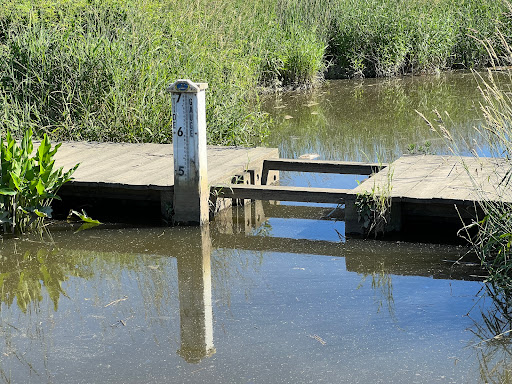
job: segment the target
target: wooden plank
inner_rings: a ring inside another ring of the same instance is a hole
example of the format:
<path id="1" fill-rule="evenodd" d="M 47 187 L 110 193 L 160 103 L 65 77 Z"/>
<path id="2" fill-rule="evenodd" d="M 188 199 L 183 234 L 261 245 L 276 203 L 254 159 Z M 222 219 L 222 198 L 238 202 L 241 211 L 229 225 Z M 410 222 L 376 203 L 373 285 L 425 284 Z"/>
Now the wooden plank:
<path id="1" fill-rule="evenodd" d="M 173 173 L 172 144 L 156 144 L 146 143 L 142 144 L 114 143 L 64 142 L 56 155 L 56 165 L 69 169 L 77 163 L 81 163 L 74 175 L 76 183 L 90 186 L 95 185 L 123 185 L 127 188 L 138 188 L 142 186 L 152 186 L 167 187 L 172 186 L 174 182 Z M 209 177 L 211 182 L 225 182 L 230 176 L 251 166 L 261 168 L 264 158 L 279 156 L 276 148 L 244 148 L 208 146 Z"/>
<path id="2" fill-rule="evenodd" d="M 434 159 L 429 156 L 412 156 L 407 158 L 407 160 L 411 160 L 407 163 L 408 167 L 406 172 L 397 166 L 393 177 L 391 181 L 392 189 L 391 196 L 412 196 L 427 185 L 425 181 L 434 174 L 444 165 L 444 159 L 440 157 Z"/>
<path id="3" fill-rule="evenodd" d="M 266 148 L 259 147 L 250 149 L 244 148 L 230 148 L 230 151 L 226 152 L 209 153 L 208 161 L 209 179 L 211 183 L 228 183 L 233 175 L 247 170 L 254 169 L 260 170 L 265 159 L 278 156 L 278 150 L 274 148 Z"/>
<path id="4" fill-rule="evenodd" d="M 491 159 L 462 158 L 454 156 L 405 156 L 392 163 L 389 167 L 368 179 L 353 191 L 360 192 L 367 190 L 389 190 L 388 185 L 391 179 L 391 197 L 397 197 L 427 199 L 432 198 L 444 198 L 451 202 L 455 200 L 468 200 L 472 193 L 475 197 L 471 200 L 476 200 L 484 194 L 492 199 L 495 184 L 500 170 L 496 171 L 497 165 L 501 163 Z M 479 167 L 480 171 L 477 178 L 473 179 L 468 173 L 469 168 Z M 392 177 L 388 178 L 388 172 L 392 173 Z M 479 189 L 483 193 L 478 193 Z"/>
<path id="5" fill-rule="evenodd" d="M 267 159 L 264 163 L 265 169 L 270 170 L 306 172 L 345 174 L 370 175 L 377 172 L 389 164 L 367 163 L 358 162 L 338 161 L 312 160 L 304 159 Z"/>
<path id="6" fill-rule="evenodd" d="M 211 188 L 212 192 L 222 198 L 236 198 L 258 200 L 292 201 L 301 202 L 327 203 L 336 204 L 342 203 L 345 197 L 352 194 L 351 190 L 347 189 L 315 188 L 307 188 L 284 186 L 270 186 L 264 185 L 260 186 L 248 185 L 226 184 L 224 185 L 216 185 Z"/>
<path id="7" fill-rule="evenodd" d="M 443 196 L 444 191 L 456 180 L 461 177 L 461 167 L 453 159 L 450 161 L 443 161 L 427 175 L 424 178 L 417 187 L 411 190 L 407 195 L 408 197 L 421 198 L 430 198 L 435 196 L 438 197 Z M 461 198 L 463 194 L 466 197 L 466 193 L 461 193 Z M 452 198 L 458 198 L 455 194 Z"/>
<path id="8" fill-rule="evenodd" d="M 367 191 L 377 190 L 382 191 L 382 190 L 389 191 L 388 185 L 390 181 L 395 182 L 396 180 L 404 177 L 404 175 L 409 175 L 409 169 L 414 166 L 415 160 L 412 156 L 407 156 L 399 159 L 391 164 L 390 165 L 361 183 L 359 186 L 354 189 L 354 193 L 363 193 Z M 415 180 L 411 180 L 408 182 L 416 182 Z M 394 195 L 398 197 L 398 194 Z"/>

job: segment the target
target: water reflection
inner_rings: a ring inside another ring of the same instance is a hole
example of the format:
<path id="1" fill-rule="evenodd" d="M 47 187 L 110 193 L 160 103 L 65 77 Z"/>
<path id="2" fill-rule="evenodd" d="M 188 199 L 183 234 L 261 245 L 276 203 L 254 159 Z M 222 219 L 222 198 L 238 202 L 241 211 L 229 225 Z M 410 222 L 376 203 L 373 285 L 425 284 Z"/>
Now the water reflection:
<path id="1" fill-rule="evenodd" d="M 387 309 L 392 319 L 396 322 L 395 311 L 395 303 L 393 295 L 393 283 L 391 274 L 390 274 L 383 269 L 379 272 L 373 272 L 369 274 L 363 274 L 359 287 L 362 287 L 369 279 L 371 283 L 371 287 L 375 293 L 375 300 L 378 312 L 385 308 Z M 383 264 L 380 265 L 384 268 Z"/>
<path id="2" fill-rule="evenodd" d="M 200 361 L 205 357 L 213 355 L 215 351 L 213 340 L 212 287 L 211 276 L 211 250 L 212 250 L 209 226 L 205 224 L 197 233 L 197 237 L 189 239 L 189 247 L 194 251 L 181 253 L 177 255 L 180 314 L 181 346 L 178 352 L 187 362 L 196 363 Z"/>
<path id="3" fill-rule="evenodd" d="M 283 366 L 312 365 L 309 381 L 317 376 L 333 383 L 346 367 L 340 360 L 361 358 L 350 363 L 363 369 L 368 357 L 358 355 L 363 350 L 378 350 L 385 333 L 406 338 L 404 349 L 411 339 L 403 329 L 410 329 L 418 317 L 404 322 L 404 297 L 410 288 L 403 283 L 423 279 L 421 284 L 439 277 L 442 286 L 460 280 L 474 279 L 475 266 L 453 264 L 461 250 L 451 247 L 387 243 L 372 241 L 337 241 L 336 223 L 325 220 L 314 225 L 324 229 L 305 240 L 284 237 L 280 225 L 288 220 L 295 227 L 302 227 L 297 208 L 273 207 L 259 203 L 232 209 L 200 231 L 193 228 L 171 228 L 94 230 L 77 234 L 65 232 L 54 233 L 53 245 L 19 241 L 9 249 L 7 241 L 2 248 L 1 271 L 3 275 L 0 337 L 5 343 L 0 364 L 4 381 L 22 382 L 32 374 L 47 382 L 99 381 L 120 382 L 148 381 L 159 382 L 241 382 L 247 377 L 241 368 L 248 364 L 258 382 L 273 382 L 271 376 L 263 378 L 264 367 L 273 367 L 268 374 L 278 375 L 280 382 L 301 380 L 302 373 L 281 370 Z M 27 295 L 17 285 L 36 288 Z M 308 217 L 314 216 L 315 208 L 307 207 Z M 316 207 L 316 211 L 321 217 L 325 209 Z M 273 217 L 288 212 L 288 218 Z"/>
<path id="4" fill-rule="evenodd" d="M 471 146 L 479 147 L 484 144 L 474 128 L 481 124 L 479 105 L 481 98 L 473 73 L 455 73 L 444 73 L 436 77 L 408 77 L 383 81 L 375 79 L 328 81 L 324 87 L 309 93 L 277 94 L 267 99 L 265 109 L 273 118 L 275 122 L 268 145 L 278 147 L 282 158 L 296 158 L 306 153 L 319 153 L 323 159 L 361 161 L 391 161 L 408 151 L 411 145 L 421 146 L 429 142 L 429 151 L 436 153 L 447 153 L 448 149 L 443 140 L 431 132 L 415 111 L 419 111 L 434 121 L 436 116 L 432 112 L 435 108 L 441 112 L 447 111 L 448 128 L 454 131 L 462 147 L 462 142 L 468 142 Z"/>
<path id="5" fill-rule="evenodd" d="M 33 305 L 35 310 L 43 298 L 43 286 L 48 296 L 53 303 L 54 309 L 57 312 L 60 296 L 66 296 L 61 284 L 73 276 L 85 278 L 90 274 L 86 269 L 76 266 L 71 259 L 63 257 L 57 249 L 31 249 L 21 252 L 6 252 L 4 247 L 0 261 L 0 301 L 10 307 L 15 301 L 18 308 L 24 313 Z"/>
<path id="6" fill-rule="evenodd" d="M 469 316 L 475 316 L 474 312 L 478 312 L 472 328 L 470 329 L 477 339 L 470 346 L 476 351 L 480 368 L 480 378 L 482 382 L 489 383 L 512 383 L 512 297 L 500 290 L 495 288 L 492 283 L 487 283 L 483 288 L 481 301 L 478 306 L 469 313 Z"/>

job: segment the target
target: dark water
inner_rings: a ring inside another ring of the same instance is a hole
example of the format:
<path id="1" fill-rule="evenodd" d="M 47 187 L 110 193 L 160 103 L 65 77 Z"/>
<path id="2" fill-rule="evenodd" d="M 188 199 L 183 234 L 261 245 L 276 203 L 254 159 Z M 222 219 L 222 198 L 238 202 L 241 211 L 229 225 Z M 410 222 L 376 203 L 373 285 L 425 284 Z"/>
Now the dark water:
<path id="1" fill-rule="evenodd" d="M 334 231 L 295 219 L 266 218 L 261 224 L 241 212 L 234 220 L 220 218 L 204 230 L 185 228 L 122 229 L 91 230 L 75 234 L 71 232 L 53 232 L 53 244 L 42 244 L 26 240 L 3 242 L 1 263 L 1 313 L 0 334 L 2 339 L 1 374 L 5 382 L 111 383 L 216 382 L 228 383 L 445 382 L 478 382 L 480 364 L 478 357 L 479 349 L 471 346 L 480 340 L 470 331 L 480 319 L 480 307 L 485 308 L 479 297 L 478 268 L 472 265 L 452 265 L 461 252 L 459 248 L 416 244 L 351 241 L 340 243 Z M 261 214 L 266 207 L 251 207 Z M 298 240 L 304 232 L 310 240 Z M 471 308 L 474 320 L 466 315 Z M 281 237 L 291 231 L 291 238 Z"/>
<path id="2" fill-rule="evenodd" d="M 475 383 L 501 380 L 511 359 L 505 349 L 507 338 L 489 341 L 496 333 L 492 323 L 484 320 L 494 309 L 492 301 L 485 297 L 479 265 L 470 259 L 455 263 L 465 251 L 462 247 L 367 240 L 345 240 L 343 221 L 319 220 L 333 207 L 278 205 L 260 202 L 224 212 L 206 228 L 120 228 L 106 226 L 81 232 L 52 229 L 50 238 L 5 239 L 0 248 L 0 378 L 7 383 L 254 383 Z M 432 79 L 330 83 L 316 94 L 287 96 L 277 101 L 286 108 L 268 108 L 284 116 L 273 140 L 280 145 L 283 156 L 295 157 L 316 151 L 322 158 L 358 160 L 378 149 L 382 160 L 389 161 L 411 143 L 431 140 L 428 131 L 420 131 L 417 116 L 409 114 L 411 108 L 431 108 L 437 101 L 473 111 L 477 98 L 469 96 L 470 82 L 465 74 Z M 282 174 L 283 183 L 294 185 L 352 186 L 358 177 Z M 459 112 L 454 124 L 470 136 L 475 120 L 470 113 Z M 435 152 L 443 150 L 440 141 L 431 141 Z M 305 107 L 313 97 L 319 104 Z M 346 116 L 351 112 L 354 116 L 349 122 Z"/>

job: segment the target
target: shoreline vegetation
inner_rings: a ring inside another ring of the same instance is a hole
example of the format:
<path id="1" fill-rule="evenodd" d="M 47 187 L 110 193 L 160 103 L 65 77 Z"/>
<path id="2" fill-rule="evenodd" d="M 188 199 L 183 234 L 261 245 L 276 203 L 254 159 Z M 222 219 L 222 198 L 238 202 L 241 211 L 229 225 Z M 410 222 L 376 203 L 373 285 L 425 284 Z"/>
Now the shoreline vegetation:
<path id="1" fill-rule="evenodd" d="M 510 12 L 503 2 L 492 0 L 269 0 L 258 1 L 176 0 L 0 0 L 0 130 L 5 133 L 8 129 L 19 138 L 30 127 L 39 138 L 46 133 L 54 140 L 81 140 L 167 143 L 171 141 L 171 121 L 170 98 L 164 91 L 167 85 L 181 77 L 209 83 L 207 102 L 208 143 L 212 144 L 245 145 L 263 143 L 270 127 L 270 119 L 261 109 L 260 96 L 266 91 L 307 88 L 320 81 L 330 66 L 329 76 L 391 76 L 430 73 L 448 69 L 481 68 L 489 65 L 489 54 L 479 39 L 493 43 L 497 27 L 508 37 L 512 26 L 508 23 Z"/>
<path id="2" fill-rule="evenodd" d="M 483 117 L 483 124 L 475 129 L 483 141 L 483 146 L 486 150 L 485 156 L 506 161 L 499 164 L 500 171 L 505 171 L 505 175 L 499 177 L 494 187 L 497 198 L 490 198 L 481 184 L 490 182 L 479 180 L 478 170 L 466 168 L 467 172 L 473 179 L 475 189 L 480 195 L 479 206 L 483 214 L 462 227 L 458 235 L 467 241 L 473 251 L 479 258 L 487 273 L 485 281 L 485 296 L 490 296 L 493 300 L 494 309 L 486 322 L 494 336 L 482 341 L 499 340 L 512 331 L 512 203 L 512 137 L 511 133 L 512 111 L 512 45 L 510 41 L 510 30 L 504 29 L 505 25 L 497 28 L 492 38 L 479 41 L 489 54 L 489 67 L 486 73 L 473 73 L 481 95 L 480 109 Z M 465 144 L 459 145 L 450 131 L 445 121 L 449 116 L 448 112 L 442 114 L 435 110 L 436 118 L 433 123 L 420 114 L 430 128 L 443 138 L 454 155 L 459 156 L 468 150 L 477 158 L 481 156 L 469 141 L 461 140 Z M 508 8 L 508 15 L 512 15 L 512 3 L 503 2 Z M 510 372 L 507 368 L 504 377 L 510 377 Z M 511 342 L 507 339 L 506 344 Z"/>

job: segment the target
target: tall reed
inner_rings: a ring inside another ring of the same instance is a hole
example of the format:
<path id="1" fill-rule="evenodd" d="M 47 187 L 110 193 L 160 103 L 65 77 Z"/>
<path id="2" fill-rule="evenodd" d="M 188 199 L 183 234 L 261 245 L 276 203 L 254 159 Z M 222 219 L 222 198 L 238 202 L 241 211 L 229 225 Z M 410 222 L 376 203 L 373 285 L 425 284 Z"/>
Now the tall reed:
<path id="1" fill-rule="evenodd" d="M 0 0 L 0 130 L 10 129 L 19 136 L 30 126 L 39 136 L 46 132 L 54 139 L 68 139 L 140 142 L 169 142 L 171 115 L 169 97 L 164 91 L 167 85 L 181 77 L 209 83 L 207 102 L 208 139 L 210 143 L 242 145 L 261 142 L 268 133 L 269 119 L 261 110 L 259 96 L 261 88 L 299 88 L 313 85 L 321 78 L 326 66 L 336 62 L 352 74 L 389 76 L 411 71 L 421 72 L 460 66 L 485 65 L 486 52 L 467 35 L 474 29 L 481 31 L 483 39 L 504 19 L 502 5 L 492 0 L 437 0 L 433 3 L 422 0 L 264 0 L 260 1 L 180 0 Z"/>

